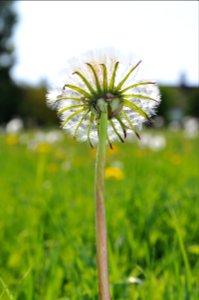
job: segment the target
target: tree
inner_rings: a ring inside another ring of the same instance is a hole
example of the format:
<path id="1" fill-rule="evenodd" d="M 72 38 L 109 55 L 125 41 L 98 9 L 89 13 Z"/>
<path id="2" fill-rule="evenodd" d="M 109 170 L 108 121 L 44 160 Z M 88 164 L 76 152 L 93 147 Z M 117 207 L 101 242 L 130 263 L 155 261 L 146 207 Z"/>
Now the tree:
<path id="1" fill-rule="evenodd" d="M 8 1 L 0 1 L 0 123 L 6 122 L 15 115 L 17 114 L 19 103 L 19 97 L 20 91 L 16 85 L 11 78 L 10 71 L 15 62 L 14 55 L 14 49 L 12 41 L 12 36 L 15 23 L 16 25 L 17 18 L 16 14 L 14 10 L 14 0 Z"/>

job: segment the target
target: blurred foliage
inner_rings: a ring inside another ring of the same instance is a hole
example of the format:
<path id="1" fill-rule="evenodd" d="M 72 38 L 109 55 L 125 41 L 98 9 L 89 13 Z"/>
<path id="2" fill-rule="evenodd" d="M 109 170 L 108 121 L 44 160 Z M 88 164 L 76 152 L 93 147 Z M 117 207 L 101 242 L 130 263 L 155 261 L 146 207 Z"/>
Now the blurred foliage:
<path id="1" fill-rule="evenodd" d="M 42 87 L 37 87 L 25 86 L 21 88 L 20 110 L 20 112 L 19 116 L 24 120 L 27 127 L 32 127 L 38 125 L 42 126 L 47 125 L 51 125 L 58 122 L 56 118 L 56 113 L 48 108 L 46 105 L 46 88 L 41 86 Z"/>
<path id="2" fill-rule="evenodd" d="M 169 117 L 170 113 L 173 109 L 177 109 L 181 111 L 182 115 L 188 115 L 196 117 L 199 117 L 199 89 L 198 87 L 182 86 L 177 87 L 175 86 L 162 86 L 161 85 L 160 90 L 162 97 L 162 101 L 158 109 L 158 115 L 160 115 L 164 117 L 167 122 L 171 120 L 170 119 Z"/>
<path id="3" fill-rule="evenodd" d="M 11 77 L 10 74 L 11 69 L 14 65 L 15 61 L 14 52 L 14 48 L 12 40 L 12 36 L 14 27 L 17 21 L 17 17 L 14 6 L 15 1 L 0 1 L 0 124 L 4 124 L 14 117 L 18 117 L 22 118 L 27 126 L 43 125 L 47 125 L 51 124 L 56 120 L 55 113 L 47 109 L 45 102 L 45 95 L 46 91 L 44 87 L 40 87 L 22 86 L 16 84 Z"/>
<path id="4" fill-rule="evenodd" d="M 190 102 L 188 103 L 187 104 L 186 112 L 188 115 L 192 115 L 196 117 L 199 117 L 199 88 L 194 88 L 190 91 L 188 91 L 189 95 L 188 101 Z"/>
<path id="5" fill-rule="evenodd" d="M 11 40 L 11 38 L 13 31 L 14 26 L 17 20 L 16 14 L 15 13 L 13 9 L 13 2 L 15 1 L 1 1 L 0 4 L 0 69 L 1 79 L 5 79 L 9 78 L 9 71 L 12 66 L 14 62 L 13 49 L 14 51 L 13 46 Z"/>
<path id="6" fill-rule="evenodd" d="M 16 114 L 20 114 L 19 105 L 20 107 L 20 90 L 12 80 L 10 76 L 10 71 L 15 62 L 14 55 L 14 48 L 11 39 L 14 27 L 17 20 L 17 17 L 14 11 L 13 5 L 14 1 L 0 1 L 0 123 L 8 121 L 11 118 Z"/>

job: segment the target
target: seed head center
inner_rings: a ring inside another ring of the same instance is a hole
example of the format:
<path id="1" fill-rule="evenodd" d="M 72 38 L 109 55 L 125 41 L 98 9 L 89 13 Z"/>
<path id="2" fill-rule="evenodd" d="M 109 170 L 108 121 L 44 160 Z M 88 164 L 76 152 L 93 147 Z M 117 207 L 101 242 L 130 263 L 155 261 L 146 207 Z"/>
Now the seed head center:
<path id="1" fill-rule="evenodd" d="M 104 97 L 102 97 L 95 99 L 90 100 L 89 104 L 90 104 L 91 111 L 98 117 L 100 117 L 101 112 L 107 112 L 108 114 L 108 119 L 112 119 L 115 116 L 121 111 L 123 106 L 123 102 L 121 98 L 117 96 L 110 93 L 106 93 Z"/>

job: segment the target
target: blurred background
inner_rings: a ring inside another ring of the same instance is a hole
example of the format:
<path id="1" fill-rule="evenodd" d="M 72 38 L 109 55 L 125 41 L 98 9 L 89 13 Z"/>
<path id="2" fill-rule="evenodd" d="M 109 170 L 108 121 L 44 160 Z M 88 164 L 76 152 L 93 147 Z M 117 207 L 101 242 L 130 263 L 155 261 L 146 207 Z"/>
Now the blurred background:
<path id="1" fill-rule="evenodd" d="M 198 58 L 198 22 L 197 1 L 174 1 L 170 2 L 162 1 L 141 2 L 137 1 L 107 2 L 97 2 L 93 3 L 89 1 L 79 2 L 47 1 L 1 1 L 0 6 L 0 125 L 5 128 L 6 124 L 14 118 L 20 118 L 25 127 L 53 125 L 57 123 L 55 113 L 46 108 L 45 99 L 46 88 L 52 83 L 57 73 L 64 68 L 68 59 L 83 52 L 100 47 L 115 47 L 125 53 L 134 53 L 140 57 L 149 73 L 160 85 L 162 97 L 162 102 L 158 111 L 159 121 L 158 126 L 169 124 L 174 127 L 182 127 L 186 116 L 199 118 Z"/>

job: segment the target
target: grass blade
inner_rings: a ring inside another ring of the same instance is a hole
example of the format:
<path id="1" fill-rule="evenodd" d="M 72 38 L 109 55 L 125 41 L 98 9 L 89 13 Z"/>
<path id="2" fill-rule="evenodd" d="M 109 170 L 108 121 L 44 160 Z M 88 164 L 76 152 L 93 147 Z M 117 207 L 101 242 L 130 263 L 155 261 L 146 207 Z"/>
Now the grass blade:
<path id="1" fill-rule="evenodd" d="M 187 280 L 189 291 L 191 290 L 191 277 L 192 279 L 190 263 L 189 262 L 187 253 L 185 247 L 183 239 L 183 237 L 181 229 L 179 225 L 177 217 L 174 210 L 170 210 L 170 214 L 172 217 L 173 225 L 177 235 L 178 240 L 181 253 L 184 263 L 186 272 Z"/>

